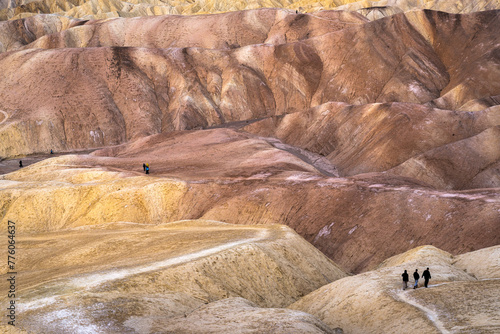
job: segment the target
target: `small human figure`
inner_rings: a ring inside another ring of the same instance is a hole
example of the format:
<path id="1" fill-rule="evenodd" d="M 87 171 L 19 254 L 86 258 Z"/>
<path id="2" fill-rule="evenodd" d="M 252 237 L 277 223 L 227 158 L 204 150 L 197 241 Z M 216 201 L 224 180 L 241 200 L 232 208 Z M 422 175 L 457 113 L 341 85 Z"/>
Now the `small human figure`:
<path id="1" fill-rule="evenodd" d="M 22 168 L 23 166 L 21 159 L 19 162 L 19 168 Z"/>
<path id="2" fill-rule="evenodd" d="M 53 150 L 51 148 L 50 153 L 51 154 L 53 154 Z"/>
<path id="3" fill-rule="evenodd" d="M 414 276 L 415 283 L 413 288 L 416 289 L 418 286 L 418 281 L 420 277 L 419 272 L 418 274 L 418 270 L 417 268 L 413 274 L 413 278 Z"/>
<path id="4" fill-rule="evenodd" d="M 296 10 L 296 14 L 298 14 L 298 10 Z"/>
<path id="5" fill-rule="evenodd" d="M 147 164 L 143 163 L 143 168 L 144 172 L 146 169 L 146 165 Z"/>
<path id="6" fill-rule="evenodd" d="M 407 285 L 409 280 L 409 276 L 406 269 L 405 271 L 404 269 L 404 273 L 402 274 L 403 284 L 403 290 L 406 290 L 408 286 Z"/>
<path id="7" fill-rule="evenodd" d="M 146 165 L 146 174 L 149 174 L 149 167 L 150 166 Z"/>
<path id="8" fill-rule="evenodd" d="M 424 286 L 427 288 L 428 287 L 428 283 L 431 278 L 430 272 L 428 267 L 423 273 L 422 276 L 424 279 Z"/>

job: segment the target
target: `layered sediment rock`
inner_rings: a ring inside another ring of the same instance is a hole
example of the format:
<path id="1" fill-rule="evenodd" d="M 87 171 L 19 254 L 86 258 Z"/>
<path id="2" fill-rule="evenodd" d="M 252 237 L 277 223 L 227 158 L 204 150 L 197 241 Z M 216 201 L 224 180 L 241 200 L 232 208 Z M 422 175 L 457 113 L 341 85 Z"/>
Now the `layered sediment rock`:
<path id="1" fill-rule="evenodd" d="M 0 20 L 0 43 L 0 230 L 7 236 L 7 220 L 16 222 L 19 330 L 0 325 L 0 332 L 115 332 L 148 333 L 175 332 L 315 333 L 488 332 L 498 331 L 498 246 L 500 239 L 500 137 L 499 7 L 496 1 L 327 1 L 216 2 L 202 1 L 0 1 Z M 431 267 L 432 278 L 429 289 L 401 291 L 401 271 Z M 0 289 L 9 282 L 4 265 Z M 255 9 L 266 4 L 289 9 Z M 340 6 L 351 11 L 317 10 Z M 208 13 L 212 15 L 184 16 L 167 14 Z M 243 8 L 251 10 L 216 14 L 212 13 Z M 0 245 L 7 250 L 7 238 Z"/>
<path id="2" fill-rule="evenodd" d="M 63 156 L 46 160 L 1 177 L 2 217 L 23 222 L 18 229 L 24 232 L 40 232 L 120 221 L 155 224 L 178 220 L 203 218 L 237 224 L 287 224 L 328 256 L 348 270 L 358 272 L 372 268 L 386 258 L 417 246 L 430 243 L 455 254 L 497 245 L 499 232 L 498 213 L 500 203 L 496 190 L 440 191 L 415 183 L 411 179 L 381 174 L 367 174 L 353 178 L 337 178 L 325 174 L 326 163 L 318 164 L 319 159 L 312 156 L 308 158 L 292 150 L 278 149 L 279 143 L 228 129 L 216 129 L 175 134 L 156 135 L 134 143 L 102 150 L 90 155 Z M 145 175 L 141 165 L 146 162 L 150 163 L 151 175 Z"/>
<path id="3" fill-rule="evenodd" d="M 338 280 L 315 291 L 290 306 L 290 308 L 307 312 L 316 316 L 331 327 L 340 326 L 347 332 L 396 333 L 411 331 L 421 331 L 427 333 L 439 333 L 457 330 L 458 325 L 462 331 L 475 331 L 496 332 L 500 327 L 500 322 L 495 311 L 498 307 L 498 301 L 494 296 L 500 292 L 500 280 L 478 280 L 469 274 L 475 270 L 466 273 L 453 265 L 454 257 L 433 247 L 428 246 L 415 249 L 387 260 L 378 270 Z M 413 281 L 412 274 L 416 267 L 421 274 L 429 266 L 431 274 L 429 289 L 423 288 L 422 279 L 417 290 L 411 288 Z M 403 292 L 401 275 L 406 268 L 410 276 L 409 290 Z M 475 269 L 482 271 L 480 264 Z M 491 254 L 491 249 L 483 252 Z M 499 265 L 497 257 L 495 265 Z"/>

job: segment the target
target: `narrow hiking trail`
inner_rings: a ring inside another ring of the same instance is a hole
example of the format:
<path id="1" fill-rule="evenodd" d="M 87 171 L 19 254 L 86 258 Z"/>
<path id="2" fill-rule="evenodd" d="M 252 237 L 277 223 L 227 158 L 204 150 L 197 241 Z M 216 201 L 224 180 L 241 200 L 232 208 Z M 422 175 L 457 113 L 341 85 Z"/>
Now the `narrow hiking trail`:
<path id="1" fill-rule="evenodd" d="M 74 291 L 86 290 L 90 290 L 102 284 L 126 278 L 135 275 L 161 270 L 165 269 L 169 267 L 186 263 L 246 244 L 262 241 L 271 238 L 271 231 L 263 229 L 256 229 L 256 236 L 235 241 L 223 244 L 198 251 L 154 262 L 139 266 L 124 268 L 109 269 L 91 273 L 79 275 L 75 277 L 64 278 L 46 282 L 36 286 L 35 289 L 50 291 L 50 296 L 41 296 L 33 300 L 24 302 L 20 306 L 20 311 L 23 312 L 40 308 L 56 303 L 67 294 Z M 53 291 L 61 291 L 61 294 L 54 294 Z M 26 290 L 32 290 L 35 287 L 31 287 Z"/>
<path id="2" fill-rule="evenodd" d="M 406 303 L 415 307 L 424 313 L 427 317 L 441 333 L 446 334 L 451 334 L 451 332 L 446 329 L 443 323 L 439 320 L 439 316 L 436 312 L 429 308 L 421 304 L 416 300 L 410 296 L 412 289 L 405 291 L 399 291 L 395 293 L 395 299 Z"/>

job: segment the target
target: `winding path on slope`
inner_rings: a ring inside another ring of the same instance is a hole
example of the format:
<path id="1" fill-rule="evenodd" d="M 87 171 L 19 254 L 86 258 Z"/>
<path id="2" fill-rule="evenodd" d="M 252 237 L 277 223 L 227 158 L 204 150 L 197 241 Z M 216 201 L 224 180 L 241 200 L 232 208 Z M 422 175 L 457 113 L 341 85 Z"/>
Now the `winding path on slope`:
<path id="1" fill-rule="evenodd" d="M 271 238 L 271 232 L 266 229 L 255 228 L 256 232 L 255 236 L 250 238 L 246 238 L 222 244 L 198 251 L 134 267 L 110 269 L 61 279 L 57 279 L 39 284 L 34 287 L 42 287 L 42 290 L 49 291 L 59 291 L 64 292 L 60 295 L 42 296 L 23 303 L 20 308 L 21 312 L 40 308 L 58 302 L 58 298 L 63 298 L 66 293 L 74 291 L 89 290 L 97 287 L 102 284 L 139 274 L 161 270 L 177 265 L 186 263 L 246 244 L 262 241 Z M 26 289 L 30 290 L 34 288 L 33 286 Z"/>
<path id="2" fill-rule="evenodd" d="M 439 320 L 439 316 L 436 312 L 429 308 L 419 303 L 415 299 L 410 297 L 409 294 L 413 291 L 409 290 L 407 291 L 400 291 L 396 293 L 396 296 L 399 300 L 415 307 L 422 311 L 440 332 L 444 334 L 452 334 L 445 327 L 443 323 Z"/>

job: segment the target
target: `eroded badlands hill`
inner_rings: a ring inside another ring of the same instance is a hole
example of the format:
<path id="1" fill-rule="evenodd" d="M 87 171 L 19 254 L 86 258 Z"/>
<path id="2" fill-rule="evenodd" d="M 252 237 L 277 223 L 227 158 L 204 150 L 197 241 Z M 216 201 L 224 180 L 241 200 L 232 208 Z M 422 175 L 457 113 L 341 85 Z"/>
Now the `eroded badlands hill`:
<path id="1" fill-rule="evenodd" d="M 277 8 L 285 8 L 309 12 L 316 12 L 329 9 L 338 9 L 356 11 L 372 19 L 376 19 L 397 13 L 417 9 L 430 9 L 456 13 L 465 13 L 499 8 L 498 0 L 390 0 L 370 1 L 364 0 L 360 1 L 352 0 L 322 0 L 318 1 L 304 0 L 260 0 L 256 1 L 204 0 L 185 1 L 181 0 L 147 0 L 141 1 L 135 0 L 131 1 L 111 0 L 73 0 L 69 1 L 55 0 L 27 0 L 23 1 L 3 0 L 0 3 L 0 20 L 27 17 L 42 13 L 55 13 L 67 16 L 90 19 L 101 19 L 113 17 L 124 17 L 175 14 L 199 14 L 246 10 L 266 7 Z"/>
<path id="2" fill-rule="evenodd" d="M 348 270 L 358 272 L 372 268 L 388 257 L 420 245 L 431 244 L 457 254 L 498 244 L 500 199 L 496 190 L 439 191 L 414 182 L 410 179 L 382 174 L 365 175 L 354 178 L 337 178 L 334 167 L 324 158 L 286 145 L 272 138 L 259 137 L 227 128 L 156 135 L 129 144 L 101 150 L 89 155 L 68 155 L 49 159 L 0 177 L 0 214 L 5 218 L 22 222 L 18 228 L 20 232 L 43 232 L 118 221 L 155 224 L 185 219 L 208 219 L 237 224 L 284 224 L 291 227 L 325 254 Z M 148 162 L 152 173 L 146 176 L 141 165 Z"/>
<path id="3" fill-rule="evenodd" d="M 426 246 L 414 249 L 384 262 L 377 270 L 338 280 L 315 291 L 290 306 L 291 309 L 300 310 L 313 314 L 331 327 L 338 326 L 348 333 L 397 333 L 414 331 L 428 333 L 449 333 L 458 332 L 497 333 L 500 329 L 500 319 L 497 312 L 499 305 L 497 296 L 500 292 L 500 280 L 498 274 L 500 263 L 496 255 L 499 247 L 482 250 L 482 255 L 467 253 L 463 257 L 475 257 L 475 266 L 468 267 L 467 273 L 455 265 L 456 258 L 447 253 L 433 247 Z M 429 266 L 432 278 L 427 290 L 420 281 L 418 290 L 411 289 L 413 278 L 410 279 L 410 288 L 403 292 L 401 275 L 405 269 L 411 275 L 417 268 L 421 274 Z M 484 266 L 482 260 L 490 256 L 495 260 Z M 475 273 L 480 274 L 483 279 L 476 280 Z"/>
<path id="4" fill-rule="evenodd" d="M 237 226 L 211 221 L 185 221 L 154 226 L 124 222 L 73 229 L 60 232 L 19 235 L 18 242 L 23 245 L 18 260 L 19 297 L 18 322 L 20 327 L 35 332 L 111 333 L 122 332 L 135 333 L 166 332 L 177 323 L 172 317 L 189 314 L 207 303 L 230 297 L 246 298 L 232 303 L 234 310 L 248 314 L 246 320 L 235 313 L 227 314 L 225 320 L 212 324 L 213 332 L 232 332 L 237 328 L 252 328 L 252 333 L 267 332 L 285 326 L 293 333 L 334 333 L 328 327 L 314 317 L 301 312 L 266 309 L 259 312 L 262 307 L 283 308 L 307 293 L 327 283 L 346 276 L 342 270 L 290 229 L 282 226 Z M 216 310 L 212 310 L 210 318 L 216 317 Z M 282 313 L 277 319 L 273 313 Z M 254 313 L 246 312 L 253 307 Z"/>
<path id="5" fill-rule="evenodd" d="M 490 127 L 498 125 L 496 98 L 500 94 L 497 49 L 500 28 L 497 10 L 458 16 L 428 11 L 399 14 L 369 23 L 351 14 L 335 14 L 319 17 L 272 10 L 260 10 L 192 18 L 146 18 L 91 22 L 37 40 L 32 47 L 99 46 L 86 48 L 27 49 L 0 54 L 0 106 L 3 116 L 0 126 L 0 155 L 7 156 L 54 150 L 62 151 L 118 144 L 161 132 L 202 128 L 308 112 L 310 108 L 328 109 L 329 103 L 338 102 L 368 108 L 374 103 L 400 102 L 426 105 L 434 109 L 410 105 L 403 107 L 409 111 L 401 114 L 400 108 L 389 108 L 387 117 L 402 116 L 393 126 L 402 124 L 411 131 L 409 138 L 401 138 L 404 133 L 388 133 L 392 142 L 409 142 L 408 148 L 395 147 L 361 136 L 351 136 L 352 132 L 337 132 L 338 139 L 329 138 L 329 148 L 323 149 L 324 143 L 300 146 L 329 156 L 330 161 L 344 169 L 344 175 L 387 170 L 433 148 L 476 135 Z M 383 133 L 386 125 L 365 112 L 360 120 L 354 110 L 346 109 L 346 120 L 332 120 L 337 123 L 375 122 L 369 133 Z M 154 31 L 171 22 L 179 31 L 190 30 L 186 38 L 176 39 L 177 33 L 163 39 Z M 354 143 L 353 153 L 363 149 L 373 151 L 372 156 L 356 157 L 337 142 Z M 307 121 L 305 117 L 296 115 L 286 120 L 289 125 Z M 446 180 L 446 187 L 461 189 L 469 185 L 456 185 Z M 439 133 L 423 136 L 433 127 L 440 126 Z M 196 19 L 205 23 L 197 25 L 185 23 Z M 294 136 L 313 136 L 311 130 Z M 228 26 L 214 25 L 221 20 L 227 20 Z M 490 165 L 498 160 L 494 154 L 488 160 Z M 430 128 L 419 131 L 423 120 Z M 422 112 L 431 113 L 427 118 L 421 119 Z M 332 152 L 332 145 L 341 152 Z M 420 132 L 414 139 L 412 132 Z"/>
<path id="6" fill-rule="evenodd" d="M 370 1 L 270 2 L 58 1 L 51 0 L 18 2 L 0 0 L 0 26 L 0 225 L 5 236 L 7 220 L 15 221 L 18 235 L 19 331 L 50 332 L 168 332 L 329 333 L 476 332 L 498 332 L 498 246 L 500 242 L 500 7 L 498 1 Z M 431 288 L 401 292 L 399 285 L 401 270 L 430 267 L 433 275 Z M 251 10 L 195 16 L 163 15 L 230 11 L 245 8 Z M 350 11 L 322 10 L 343 5 Z M 152 172 L 145 176 L 142 164 L 148 163 Z M 254 9 L 260 6 L 285 7 L 289 9 Z M 6 284 L 6 267 L 2 265 L 2 284 Z"/>

